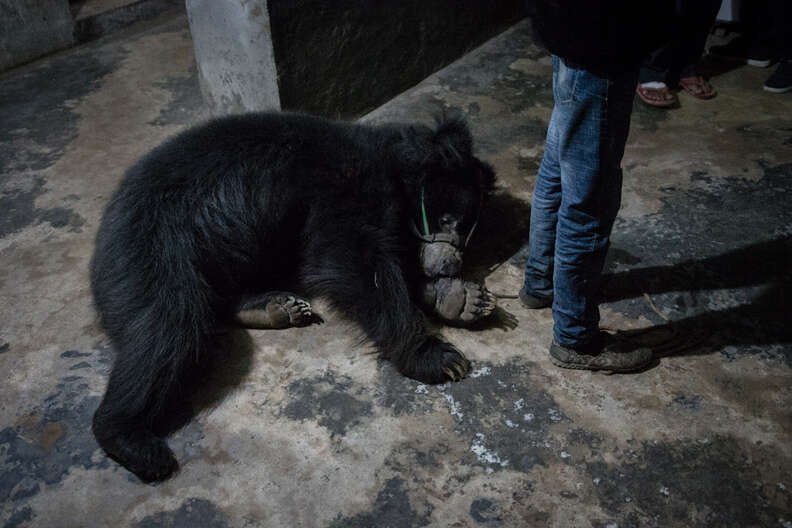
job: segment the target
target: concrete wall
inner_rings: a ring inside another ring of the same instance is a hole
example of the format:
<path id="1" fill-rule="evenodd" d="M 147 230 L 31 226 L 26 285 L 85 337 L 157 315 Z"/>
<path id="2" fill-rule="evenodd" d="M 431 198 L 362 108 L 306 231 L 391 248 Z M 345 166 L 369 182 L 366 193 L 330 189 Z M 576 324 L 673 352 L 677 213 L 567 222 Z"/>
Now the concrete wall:
<path id="1" fill-rule="evenodd" d="M 320 114 L 345 117 L 359 115 L 378 106 L 457 58 L 518 20 L 521 14 L 521 2 L 510 0 L 403 0 L 396 1 L 340 0 L 330 2 L 319 0 L 292 0 L 288 2 L 270 2 L 270 13 L 282 106 L 286 108 L 297 108 Z"/>
<path id="2" fill-rule="evenodd" d="M 127 2 L 114 7 L 110 6 L 106 9 L 92 15 L 83 17 L 78 14 L 75 20 L 74 35 L 75 43 L 79 44 L 109 34 L 135 22 L 153 18 L 169 10 L 184 9 L 184 0 L 138 0 L 134 1 L 128 0 Z"/>
<path id="3" fill-rule="evenodd" d="M 68 47 L 73 43 L 73 23 L 68 0 L 0 0 L 0 72 L 51 52 Z"/>
<path id="4" fill-rule="evenodd" d="M 361 115 L 385 102 L 517 21 L 525 14 L 524 0 L 403 0 L 398 1 L 372 0 L 270 0 L 227 0 L 221 3 L 208 0 L 186 0 L 205 98 L 217 113 L 279 107 L 333 117 L 351 118 Z"/>

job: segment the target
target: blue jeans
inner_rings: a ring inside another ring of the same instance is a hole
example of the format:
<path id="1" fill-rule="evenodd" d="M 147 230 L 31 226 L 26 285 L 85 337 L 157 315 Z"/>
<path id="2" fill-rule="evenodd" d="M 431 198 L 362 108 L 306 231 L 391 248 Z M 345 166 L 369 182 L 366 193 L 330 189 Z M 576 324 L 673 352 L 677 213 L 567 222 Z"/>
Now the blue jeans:
<path id="1" fill-rule="evenodd" d="M 557 343 L 566 347 L 580 348 L 594 342 L 598 334 L 598 289 L 613 223 L 620 206 L 622 178 L 621 162 L 628 134 L 633 101 L 637 80 L 637 71 L 617 74 L 597 74 L 565 64 L 559 57 L 553 56 L 553 87 L 555 104 L 548 129 L 545 152 L 537 177 L 532 203 L 528 260 L 525 272 L 525 288 L 528 293 L 537 297 L 553 297 L 554 335 Z"/>

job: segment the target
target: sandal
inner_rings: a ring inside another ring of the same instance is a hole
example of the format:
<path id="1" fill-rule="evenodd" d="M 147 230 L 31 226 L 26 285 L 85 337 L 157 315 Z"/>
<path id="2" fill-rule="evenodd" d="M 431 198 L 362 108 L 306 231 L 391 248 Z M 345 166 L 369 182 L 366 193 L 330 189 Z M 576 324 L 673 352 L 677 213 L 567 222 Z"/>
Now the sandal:
<path id="1" fill-rule="evenodd" d="M 677 101 L 666 84 L 661 82 L 651 82 L 637 85 L 636 92 L 641 100 L 648 105 L 661 108 L 667 108 L 673 106 Z"/>
<path id="2" fill-rule="evenodd" d="M 699 99 L 705 100 L 713 98 L 718 93 L 711 84 L 701 76 L 695 76 L 693 77 L 680 78 L 679 84 L 682 89 L 690 95 Z"/>

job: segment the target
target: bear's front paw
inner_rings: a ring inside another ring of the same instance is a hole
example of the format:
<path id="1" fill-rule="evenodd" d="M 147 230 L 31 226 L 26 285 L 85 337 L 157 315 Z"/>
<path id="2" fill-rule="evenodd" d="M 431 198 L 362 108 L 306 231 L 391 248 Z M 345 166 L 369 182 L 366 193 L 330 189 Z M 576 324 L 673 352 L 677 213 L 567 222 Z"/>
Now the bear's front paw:
<path id="1" fill-rule="evenodd" d="M 467 324 L 489 316 L 495 308 L 497 303 L 495 296 L 482 285 L 467 281 L 464 282 L 465 296 L 465 304 L 459 319 Z"/>
<path id="2" fill-rule="evenodd" d="M 451 381 L 458 381 L 464 378 L 471 371 L 471 365 L 468 359 L 452 345 L 434 337 L 429 337 L 421 346 L 410 363 L 402 368 L 403 374 L 419 381 L 430 384 L 436 384 Z"/>
<path id="3" fill-rule="evenodd" d="M 428 284 L 425 290 L 425 299 L 434 301 L 434 307 L 437 314 L 446 321 L 453 324 L 467 325 L 489 316 L 496 307 L 496 298 L 482 285 L 476 283 L 455 278 L 442 278 Z"/>

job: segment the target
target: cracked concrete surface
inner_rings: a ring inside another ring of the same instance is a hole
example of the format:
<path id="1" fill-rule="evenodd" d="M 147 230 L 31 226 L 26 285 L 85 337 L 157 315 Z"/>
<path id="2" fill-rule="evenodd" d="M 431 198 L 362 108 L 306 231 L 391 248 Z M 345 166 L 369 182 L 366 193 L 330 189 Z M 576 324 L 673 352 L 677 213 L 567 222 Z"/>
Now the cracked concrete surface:
<path id="1" fill-rule="evenodd" d="M 658 362 L 644 372 L 619 377 L 557 369 L 546 359 L 552 324 L 550 310 L 528 311 L 506 297 L 493 324 L 474 329 L 441 329 L 474 362 L 474 373 L 462 383 L 428 386 L 403 378 L 358 345 L 348 323 L 316 302 L 327 323 L 320 327 L 232 334 L 199 391 L 185 396 L 186 413 L 195 417 L 169 437 L 182 468 L 174 478 L 156 486 L 144 485 L 104 456 L 89 432 L 90 417 L 101 396 L 113 353 L 94 318 L 86 272 L 101 211 L 127 166 L 165 138 L 204 118 L 186 20 L 178 16 L 162 18 L 0 76 L 0 373 L 0 522 L 3 526 L 336 527 L 503 527 L 522 526 L 589 527 L 792 526 L 792 334 L 788 317 L 792 273 L 792 97 L 762 92 L 766 70 L 710 64 L 719 97 L 703 102 L 681 95 L 681 109 L 659 112 L 636 103 L 626 157 L 623 207 L 615 228 L 602 309 L 604 326 L 647 330 L 640 336 L 658 347 Z M 552 104 L 549 57 L 533 44 L 529 24 L 521 23 L 363 118 L 430 121 L 437 112 L 454 107 L 468 115 L 480 156 L 495 166 L 501 189 L 485 212 L 468 256 L 467 275 L 484 280 L 495 293 L 514 295 L 521 285 L 531 194 Z"/>

